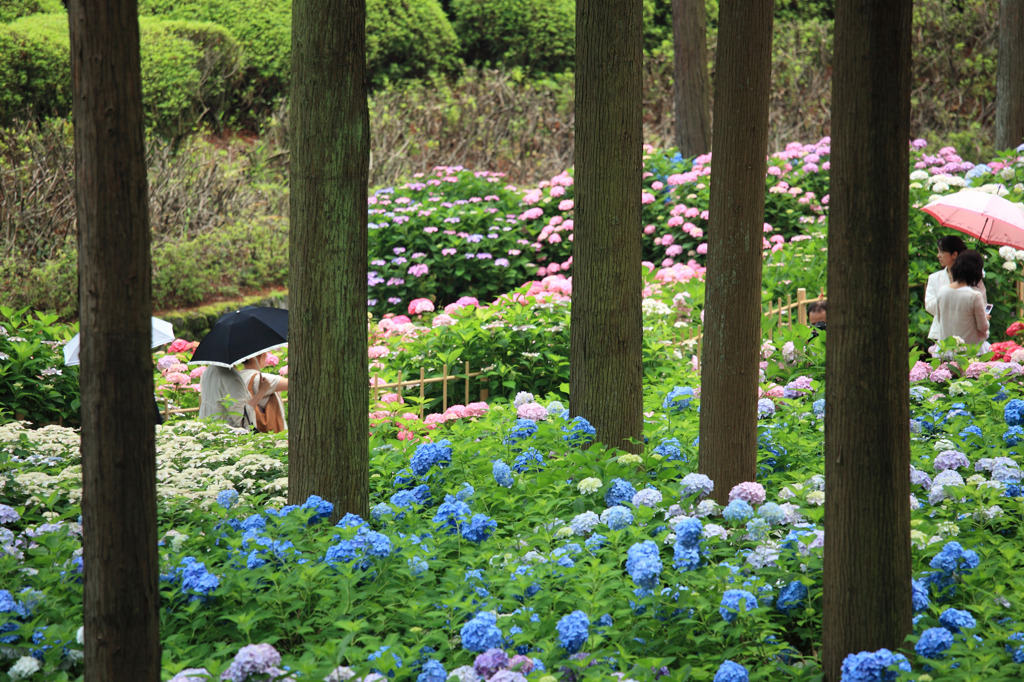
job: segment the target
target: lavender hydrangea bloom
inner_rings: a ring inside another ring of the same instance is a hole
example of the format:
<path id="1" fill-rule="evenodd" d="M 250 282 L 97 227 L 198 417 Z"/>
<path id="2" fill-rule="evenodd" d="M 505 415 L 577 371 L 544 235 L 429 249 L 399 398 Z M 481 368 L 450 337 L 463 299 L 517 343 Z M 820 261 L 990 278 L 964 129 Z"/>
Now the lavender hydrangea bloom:
<path id="1" fill-rule="evenodd" d="M 711 493 L 714 488 L 714 483 L 709 477 L 703 474 L 691 473 L 683 477 L 681 482 L 682 486 L 681 496 L 685 498 L 697 494 L 703 497 Z"/>
<path id="2" fill-rule="evenodd" d="M 662 567 L 657 544 L 652 541 L 648 540 L 632 545 L 627 553 L 626 569 L 631 578 L 640 586 L 646 589 L 654 589 L 658 584 Z"/>
<path id="3" fill-rule="evenodd" d="M 589 618 L 585 612 L 577 610 L 560 618 L 556 626 L 560 644 L 569 654 L 578 653 L 589 636 Z"/>
<path id="4" fill-rule="evenodd" d="M 925 488 L 930 488 L 932 484 L 932 479 L 926 472 L 919 470 L 912 466 L 911 465 L 910 478 L 911 485 L 919 485 Z"/>
<path id="5" fill-rule="evenodd" d="M 464 525 L 461 530 L 462 536 L 468 540 L 479 543 L 489 538 L 493 533 L 497 525 L 496 521 L 483 514 L 477 513 L 472 516 L 468 525 Z"/>
<path id="6" fill-rule="evenodd" d="M 473 667 L 477 674 L 484 678 L 490 678 L 498 671 L 507 667 L 509 659 L 506 653 L 501 648 L 491 648 L 480 654 L 474 659 Z"/>
<path id="7" fill-rule="evenodd" d="M 730 623 L 734 622 L 739 612 L 742 599 L 745 612 L 758 608 L 758 603 L 756 597 L 748 591 L 737 589 L 730 589 L 725 591 L 720 603 L 719 612 L 722 618 Z"/>
<path id="8" fill-rule="evenodd" d="M 712 682 L 748 682 L 749 678 L 749 674 L 746 668 L 742 665 L 727 659 L 721 664 L 714 677 Z"/>
<path id="9" fill-rule="evenodd" d="M 611 530 L 619 530 L 632 524 L 633 520 L 633 516 L 631 512 L 628 508 L 621 506 L 614 506 L 605 510 L 601 515 L 601 521 L 605 523 Z"/>
<path id="10" fill-rule="evenodd" d="M 950 648 L 953 642 L 953 636 L 951 632 L 944 627 L 933 627 L 924 631 L 915 646 L 915 652 L 924 658 L 939 659 L 943 657 L 945 652 Z"/>
<path id="11" fill-rule="evenodd" d="M 773 401 L 769 398 L 762 398 L 758 400 L 757 409 L 758 418 L 763 419 L 773 417 L 775 413 L 775 406 Z"/>
<path id="12" fill-rule="evenodd" d="M 956 450 L 944 450 L 937 455 L 933 463 L 934 471 L 953 470 L 959 468 L 966 468 L 970 466 L 970 462 L 964 453 Z"/>
<path id="13" fill-rule="evenodd" d="M 575 535 L 585 535 L 591 532 L 600 522 L 600 517 L 595 513 L 591 511 L 587 511 L 575 516 L 569 524 Z"/>
<path id="14" fill-rule="evenodd" d="M 841 682 L 889 682 L 897 679 L 898 671 L 891 668 L 895 665 L 900 671 L 911 672 L 910 662 L 901 654 L 895 654 L 887 649 L 883 648 L 873 652 L 864 651 L 856 654 L 848 654 L 842 662 L 841 675 Z"/>
<path id="15" fill-rule="evenodd" d="M 281 663 L 281 656 L 272 645 L 265 643 L 243 646 L 236 655 L 228 669 L 221 674 L 221 679 L 233 682 L 245 682 L 250 675 L 267 675 L 271 678 L 285 673 L 276 667 Z"/>
<path id="16" fill-rule="evenodd" d="M 488 682 L 526 682 L 527 678 L 521 673 L 510 670 L 500 670 L 488 679 Z"/>
<path id="17" fill-rule="evenodd" d="M 494 460 L 492 467 L 492 473 L 495 480 L 499 485 L 506 488 L 510 488 L 515 484 L 512 476 L 510 467 L 504 462 L 500 460 Z"/>
<path id="18" fill-rule="evenodd" d="M 652 508 L 656 507 L 663 500 L 661 492 L 654 488 L 644 488 L 636 493 L 631 500 L 632 504 L 636 507 L 644 506 Z"/>
<path id="19" fill-rule="evenodd" d="M 636 491 L 632 484 L 625 480 L 620 478 L 614 478 L 609 485 L 604 497 L 604 501 L 608 507 L 629 504 L 631 503 Z"/>
<path id="20" fill-rule="evenodd" d="M 950 631 L 955 634 L 967 629 L 972 629 L 976 627 L 976 619 L 967 611 L 954 608 L 948 608 L 940 614 L 939 621 L 941 625 Z"/>
<path id="21" fill-rule="evenodd" d="M 426 474 L 428 470 L 434 466 L 442 468 L 451 463 L 452 450 L 450 441 L 443 439 L 435 443 L 422 443 L 418 445 L 411 458 L 411 469 L 415 475 L 420 476 Z"/>
<path id="22" fill-rule="evenodd" d="M 497 619 L 495 614 L 488 612 L 481 612 L 471 619 L 461 628 L 460 632 L 463 648 L 471 651 L 480 652 L 501 647 L 504 639 L 502 632 L 496 625 Z"/>

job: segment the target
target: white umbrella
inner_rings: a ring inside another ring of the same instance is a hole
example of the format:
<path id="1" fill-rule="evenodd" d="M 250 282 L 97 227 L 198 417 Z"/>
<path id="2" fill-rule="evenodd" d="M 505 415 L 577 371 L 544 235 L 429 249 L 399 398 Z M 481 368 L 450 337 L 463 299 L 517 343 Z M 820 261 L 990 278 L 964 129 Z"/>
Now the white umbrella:
<path id="1" fill-rule="evenodd" d="M 171 323 L 152 316 L 152 333 L 151 346 L 155 347 L 172 342 L 174 340 L 173 327 Z M 66 365 L 76 365 L 80 364 L 80 334 L 76 334 L 64 347 L 63 351 Z"/>

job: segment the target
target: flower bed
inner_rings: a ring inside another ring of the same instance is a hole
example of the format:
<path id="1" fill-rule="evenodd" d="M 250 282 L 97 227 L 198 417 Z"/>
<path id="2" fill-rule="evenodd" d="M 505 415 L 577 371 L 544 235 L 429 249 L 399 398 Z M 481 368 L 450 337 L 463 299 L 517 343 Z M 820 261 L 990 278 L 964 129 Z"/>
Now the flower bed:
<path id="1" fill-rule="evenodd" d="M 399 440 L 378 434 L 371 441 L 371 518 L 347 517 L 334 527 L 325 522 L 331 505 L 314 497 L 299 507 L 284 506 L 287 442 L 272 436 L 240 436 L 220 427 L 184 421 L 157 428 L 162 635 L 165 679 L 381 679 L 443 680 L 450 673 L 463 680 L 688 679 L 815 679 L 820 673 L 823 507 L 822 429 L 826 411 L 819 382 L 820 358 L 766 347 L 759 443 L 759 481 L 738 485 L 724 509 L 705 497 L 714 483 L 695 473 L 699 398 L 698 377 L 684 367 L 664 383 L 647 386 L 644 453 L 626 454 L 597 445 L 581 450 L 592 429 L 553 400 L 521 394 L 511 403 L 438 425 L 426 439 Z M 927 671 L 936 679 L 1019 679 L 1024 673 L 1021 528 L 1021 366 L 1010 362 L 968 378 L 959 373 L 966 359 L 949 367 L 949 377 L 916 377 L 912 389 L 912 511 L 914 632 L 899 652 L 865 652 L 847 659 L 845 680 L 880 679 L 884 666 L 894 671 L 886 679 L 913 679 Z M 80 674 L 80 464 L 75 431 L 53 426 L 32 431 L 10 423 L 0 428 L 0 545 L 2 654 L 16 675 L 38 665 L 37 679 Z"/>

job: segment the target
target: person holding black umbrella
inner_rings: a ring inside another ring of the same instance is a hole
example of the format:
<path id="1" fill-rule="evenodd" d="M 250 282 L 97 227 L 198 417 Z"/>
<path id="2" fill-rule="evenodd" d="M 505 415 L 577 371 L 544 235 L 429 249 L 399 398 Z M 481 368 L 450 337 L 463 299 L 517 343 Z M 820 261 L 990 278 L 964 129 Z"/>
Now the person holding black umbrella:
<path id="1" fill-rule="evenodd" d="M 277 431 L 286 429 L 283 407 L 279 393 L 288 389 L 288 380 L 283 377 L 262 373 L 268 351 L 286 345 L 288 316 L 287 310 L 272 308 L 248 306 L 221 316 L 196 349 L 190 364 L 209 364 L 200 381 L 201 392 L 200 417 L 211 417 L 224 420 L 232 426 Z M 238 364 L 244 365 L 242 370 L 235 369 Z"/>

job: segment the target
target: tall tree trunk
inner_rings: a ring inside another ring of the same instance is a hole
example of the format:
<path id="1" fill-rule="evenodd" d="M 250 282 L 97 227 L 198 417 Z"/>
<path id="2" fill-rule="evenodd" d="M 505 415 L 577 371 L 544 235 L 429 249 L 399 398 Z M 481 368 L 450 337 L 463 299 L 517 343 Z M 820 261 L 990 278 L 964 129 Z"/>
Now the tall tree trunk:
<path id="1" fill-rule="evenodd" d="M 597 438 L 606 445 L 637 452 L 642 434 L 642 360 L 641 267 L 642 119 L 642 5 L 640 0 L 608 0 L 576 3 L 576 30 L 575 239 L 573 251 L 573 296 L 570 333 L 570 393 L 572 414 L 585 416 L 597 430 Z"/>
<path id="2" fill-rule="evenodd" d="M 911 589 L 908 366 L 908 153 L 912 0 L 839 0 L 836 5 L 832 116 L 833 132 L 828 251 L 829 316 L 826 363 L 825 480 L 825 532 L 823 624 L 824 665 L 827 681 L 839 682 L 842 659 L 849 653 L 900 646 L 911 629 Z"/>
<path id="3" fill-rule="evenodd" d="M 999 15 L 999 38 L 998 49 L 995 148 L 999 151 L 1015 148 L 1024 142 L 1024 0 L 1001 0 Z"/>
<path id="4" fill-rule="evenodd" d="M 369 166 L 369 121 L 366 86 L 365 47 L 365 0 L 294 0 L 292 12 L 292 56 L 290 204 L 290 369 L 289 502 L 300 503 L 314 493 L 335 504 L 335 519 L 347 512 L 367 516 L 369 491 L 367 313 L 367 190 Z"/>
<path id="5" fill-rule="evenodd" d="M 723 0 L 720 4 L 716 80 L 713 170 L 710 195 L 700 419 L 699 471 L 714 480 L 714 499 L 724 502 L 733 486 L 756 478 L 757 434 L 757 393 L 759 373 L 761 279 L 772 35 L 774 0 Z"/>
<path id="6" fill-rule="evenodd" d="M 81 341 L 81 426 L 85 657 L 86 682 L 125 680 L 156 681 L 160 678 L 155 442 L 151 342 L 151 265 L 141 87 L 138 17 L 136 0 L 95 3 L 73 0 L 69 6 L 78 238 Z"/>
<path id="7" fill-rule="evenodd" d="M 711 149 L 711 124 L 709 102 L 709 85 L 706 30 L 706 9 L 704 0 L 672 0 L 672 9 L 674 65 L 675 111 L 676 120 L 675 133 L 676 144 L 682 156 L 688 158 L 708 153 Z"/>

